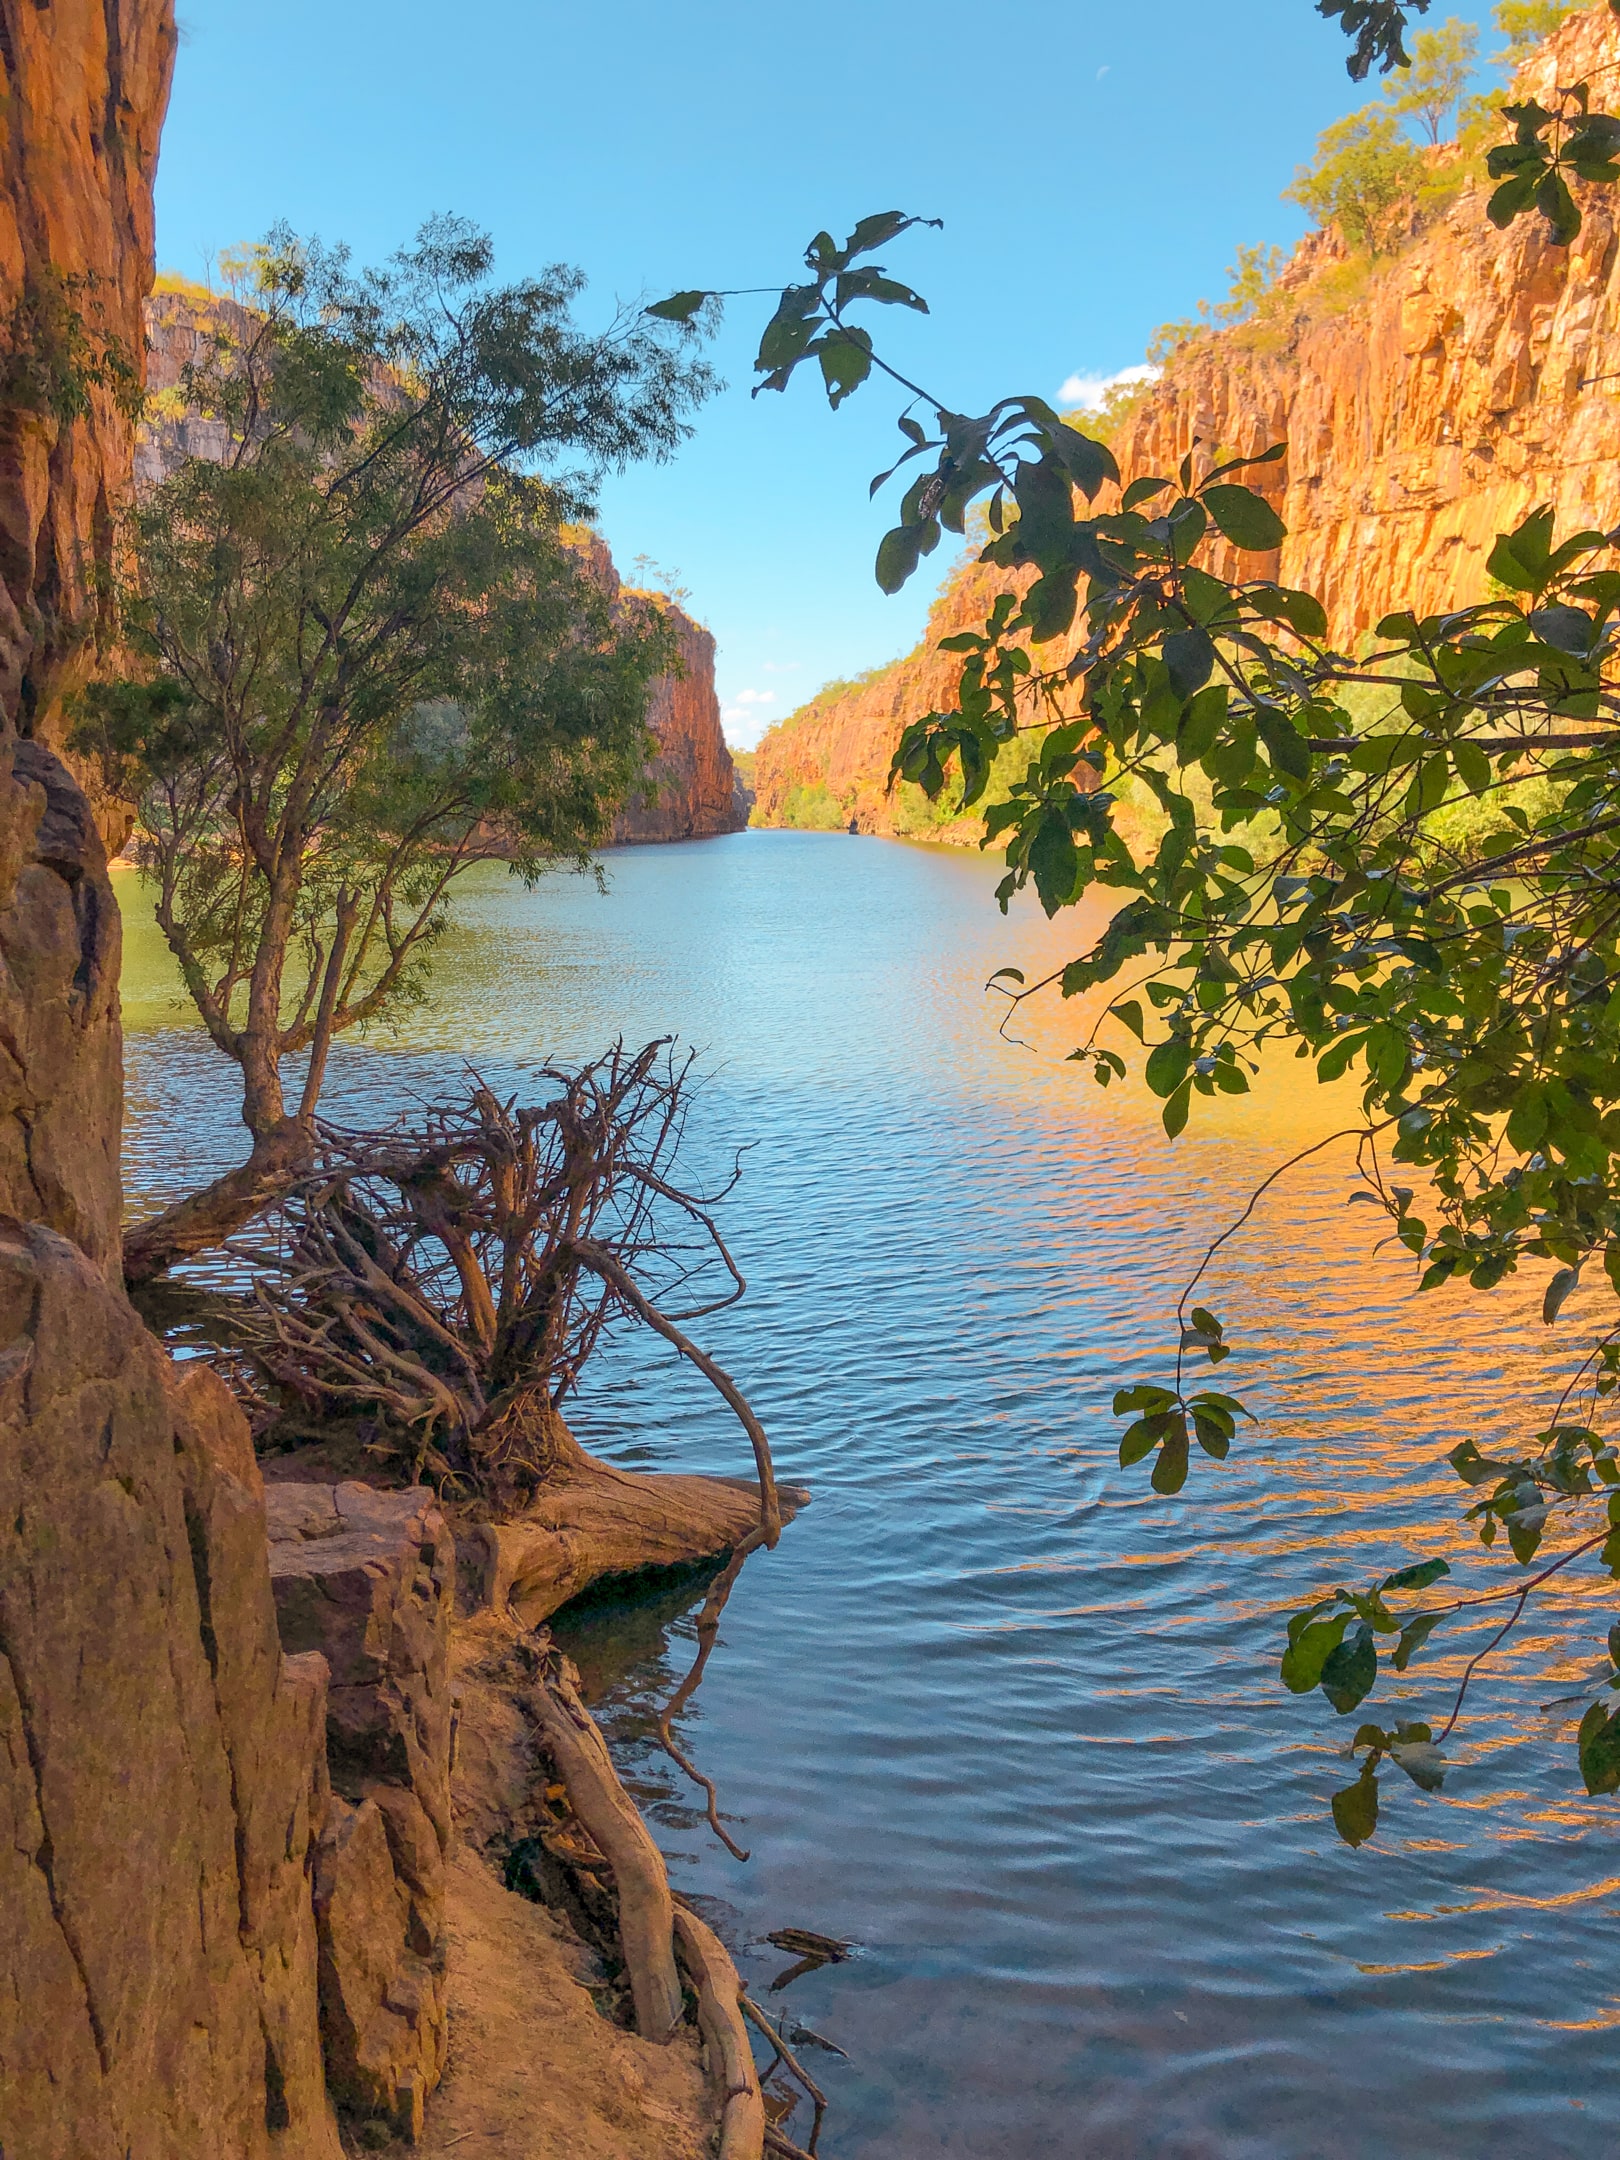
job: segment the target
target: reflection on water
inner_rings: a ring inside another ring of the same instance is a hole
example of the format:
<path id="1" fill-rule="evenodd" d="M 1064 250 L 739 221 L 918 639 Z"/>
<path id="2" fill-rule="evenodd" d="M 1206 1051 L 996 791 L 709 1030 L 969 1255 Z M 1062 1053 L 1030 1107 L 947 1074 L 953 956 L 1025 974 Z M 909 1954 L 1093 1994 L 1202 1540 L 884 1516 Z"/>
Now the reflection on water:
<path id="1" fill-rule="evenodd" d="M 1344 1212 L 1348 1165 L 1329 1150 L 1271 1197 L 1209 1290 L 1239 1347 L 1220 1382 L 1267 1405 L 1268 1422 L 1167 1501 L 1115 1466 L 1111 1389 L 1160 1368 L 1174 1288 L 1262 1171 L 1344 1115 L 1292 1064 L 1175 1147 L 1136 1088 L 1103 1092 L 1053 1055 L 1072 1039 L 1060 1014 L 1033 1032 L 1042 1054 L 998 1042 L 980 985 L 996 965 L 1050 963 L 1076 931 L 995 914 L 984 862 L 841 835 L 759 834 L 612 856 L 610 897 L 567 877 L 528 895 L 498 872 L 483 877 L 440 955 L 431 998 L 389 1038 L 335 1056 L 329 1108 L 369 1119 L 439 1090 L 462 1059 L 514 1086 L 526 1065 L 668 1031 L 702 1048 L 709 1076 L 693 1146 L 754 1143 L 728 1225 L 752 1292 L 707 1338 L 764 1415 L 783 1475 L 811 1485 L 815 1504 L 743 1575 L 686 1732 L 754 1856 L 744 1867 L 717 1849 L 679 1772 L 651 1748 L 649 1707 L 686 1668 L 700 1586 L 574 1617 L 569 1638 L 686 1886 L 714 1900 L 761 1987 L 783 1961 L 758 1938 L 786 1924 L 860 1941 L 859 1959 L 810 1974 L 780 1998 L 854 2057 L 812 2064 L 833 2100 L 829 2159 L 1360 2160 L 1364 2156 L 1605 2155 L 1611 2028 L 1619 2019 L 1614 1805 L 1584 1799 L 1568 1748 L 1547 1746 L 1530 1707 L 1597 1654 L 1608 1616 L 1600 1582 L 1525 1632 L 1497 1675 L 1473 1688 L 1446 1796 L 1390 1789 L 1379 1842 L 1352 1854 L 1326 1821 L 1346 1726 L 1275 1683 L 1280 1614 L 1319 1587 L 1443 1552 L 1494 1588 L 1506 1573 L 1460 1540 L 1444 1446 L 1511 1430 L 1551 1374 L 1549 1341 L 1522 1294 L 1410 1296 L 1411 1274 L 1369 1256 L 1365 1211 Z M 236 1158 L 244 1142 L 221 1062 L 186 1017 L 130 882 L 129 1175 L 143 1205 Z M 747 1448 L 701 1383 L 643 1342 L 612 1352 L 577 1420 L 587 1441 L 623 1461 L 743 1469 Z M 1454 1652 L 1377 1699 L 1418 1716 L 1461 1668 Z"/>

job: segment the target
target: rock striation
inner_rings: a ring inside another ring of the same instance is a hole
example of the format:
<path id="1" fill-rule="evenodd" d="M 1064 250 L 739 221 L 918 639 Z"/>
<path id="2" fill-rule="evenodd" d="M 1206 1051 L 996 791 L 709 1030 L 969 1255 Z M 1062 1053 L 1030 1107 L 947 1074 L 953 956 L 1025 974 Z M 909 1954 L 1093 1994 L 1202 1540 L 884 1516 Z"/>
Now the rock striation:
<path id="1" fill-rule="evenodd" d="M 1351 646 L 1397 606 L 1428 612 L 1473 603 L 1487 594 L 1486 560 L 1496 535 L 1547 503 L 1565 531 L 1620 523 L 1620 209 L 1612 189 L 1585 190 L 1583 231 L 1569 250 L 1551 246 L 1537 217 L 1498 233 L 1485 216 L 1486 184 L 1467 178 L 1451 202 L 1389 265 L 1359 281 L 1332 234 L 1312 234 L 1295 254 L 1264 324 L 1200 336 L 1184 347 L 1113 438 L 1125 478 L 1174 472 L 1183 456 L 1245 455 L 1286 441 L 1286 458 L 1244 477 L 1277 505 L 1289 534 L 1273 557 L 1228 555 L 1222 568 L 1311 590 L 1325 602 L 1335 638 Z M 927 644 L 868 681 L 806 707 L 766 735 L 759 749 L 757 823 L 782 822 L 794 790 L 822 784 L 863 831 L 903 831 L 896 801 L 884 793 L 888 763 L 904 723 L 951 699 L 952 666 L 930 647 L 939 636 L 980 624 L 1000 578 L 971 563 L 953 573 L 933 610 Z M 1595 103 L 1614 104 L 1604 87 L 1620 64 L 1620 23 L 1603 7 L 1577 14 L 1524 64 L 1515 94 L 1548 97 L 1556 83 L 1593 78 Z"/>

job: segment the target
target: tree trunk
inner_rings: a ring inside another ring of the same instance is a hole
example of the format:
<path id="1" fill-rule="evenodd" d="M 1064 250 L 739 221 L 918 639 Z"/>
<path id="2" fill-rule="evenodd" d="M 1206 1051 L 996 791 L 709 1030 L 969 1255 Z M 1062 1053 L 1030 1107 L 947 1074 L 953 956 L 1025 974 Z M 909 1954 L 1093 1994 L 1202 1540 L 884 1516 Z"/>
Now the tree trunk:
<path id="1" fill-rule="evenodd" d="M 249 1161 L 127 1232 L 122 1243 L 125 1280 L 133 1286 L 152 1281 L 178 1262 L 218 1246 L 293 1185 L 314 1164 L 313 1127 L 301 1119 L 285 1117 L 255 1137 Z"/>
<path id="2" fill-rule="evenodd" d="M 714 1559 L 731 1551 L 761 1524 L 760 1493 L 756 1483 L 701 1475 L 627 1472 L 592 1456 L 562 1427 L 565 1444 L 557 1448 L 549 1473 L 525 1509 L 502 1520 L 457 1527 L 461 1610 L 495 1610 L 532 1627 L 602 1578 Z M 803 1488 L 783 1487 L 776 1491 L 782 1518 L 787 1521 L 810 1497 Z"/>

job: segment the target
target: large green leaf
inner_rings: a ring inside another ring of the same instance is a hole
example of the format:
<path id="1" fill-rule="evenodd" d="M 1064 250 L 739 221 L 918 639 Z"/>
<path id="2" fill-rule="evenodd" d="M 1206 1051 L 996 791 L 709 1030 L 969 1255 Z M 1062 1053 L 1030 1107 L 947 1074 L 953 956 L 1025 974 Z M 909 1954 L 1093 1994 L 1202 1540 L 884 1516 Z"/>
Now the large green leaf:
<path id="1" fill-rule="evenodd" d="M 1221 532 L 1235 546 L 1247 552 L 1270 552 L 1279 546 L 1288 531 L 1280 515 L 1265 499 L 1252 490 L 1234 483 L 1219 483 L 1205 488 L 1201 497 Z"/>

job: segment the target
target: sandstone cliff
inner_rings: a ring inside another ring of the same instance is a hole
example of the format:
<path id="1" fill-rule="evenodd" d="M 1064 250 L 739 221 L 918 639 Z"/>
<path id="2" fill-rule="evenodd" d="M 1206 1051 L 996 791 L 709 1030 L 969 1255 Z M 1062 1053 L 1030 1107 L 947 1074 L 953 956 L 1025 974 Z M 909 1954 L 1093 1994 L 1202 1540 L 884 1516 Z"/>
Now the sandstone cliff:
<path id="1" fill-rule="evenodd" d="M 1199 337 L 1183 348 L 1113 439 L 1123 474 L 1172 473 L 1186 452 L 1244 454 L 1286 440 L 1287 458 L 1249 478 L 1281 511 L 1289 536 L 1274 558 L 1241 557 L 1243 575 L 1269 575 L 1322 597 L 1338 639 L 1351 643 L 1396 605 L 1431 611 L 1482 599 L 1492 539 L 1541 504 L 1553 504 L 1563 530 L 1620 523 L 1620 208 L 1611 189 L 1588 189 L 1584 230 L 1568 251 L 1549 245 L 1539 218 L 1498 233 L 1485 218 L 1486 186 L 1471 180 L 1391 264 L 1362 276 L 1329 235 L 1303 242 L 1263 323 Z M 757 823 L 782 822 L 805 789 L 821 785 L 864 831 L 904 831 L 905 803 L 883 793 L 888 763 L 903 724 L 949 698 L 949 661 L 928 648 L 938 636 L 982 623 L 986 598 L 1001 582 L 973 565 L 950 578 L 931 616 L 928 644 L 869 681 L 790 717 L 760 743 Z M 1594 103 L 1620 61 L 1620 27 L 1605 7 L 1574 17 L 1520 72 L 1518 92 L 1547 96 L 1554 83 L 1595 77 Z"/>
<path id="2" fill-rule="evenodd" d="M 683 671 L 655 684 L 646 720 L 658 746 L 648 773 L 654 786 L 630 800 L 614 824 L 614 845 L 705 837 L 742 829 L 749 816 L 722 732 L 714 675 L 715 645 L 712 634 L 677 606 L 657 594 L 646 596 L 669 612 L 677 633 Z M 189 456 L 218 456 L 224 447 L 223 426 L 187 410 L 178 389 L 184 367 L 195 358 L 199 333 L 210 316 L 240 314 L 231 301 L 166 277 L 146 305 L 150 399 L 134 455 L 137 484 L 155 485 Z M 586 544 L 595 572 L 612 591 L 620 590 L 620 579 L 606 546 L 593 533 Z"/>
<path id="3" fill-rule="evenodd" d="M 0 0 L 0 274 L 8 363 L 0 415 L 0 1556 L 0 2145 L 18 2160 L 108 2160 L 201 2154 L 339 2156 L 320 2060 L 314 1918 L 304 1874 L 324 1770 L 325 1665 L 281 1653 L 244 1421 L 205 1376 L 184 1388 L 117 1289 L 121 1075 L 117 997 L 118 919 L 89 806 L 50 747 L 63 690 L 92 667 L 108 626 L 98 607 L 131 458 L 130 421 L 109 380 L 82 376 L 67 324 L 83 323 L 90 352 L 140 358 L 140 300 L 151 278 L 151 182 L 175 39 L 168 0 Z"/>

